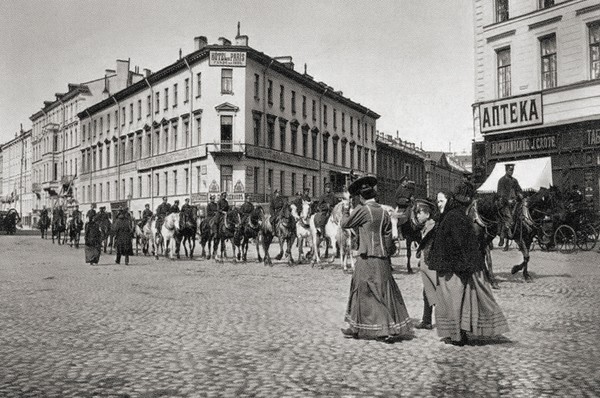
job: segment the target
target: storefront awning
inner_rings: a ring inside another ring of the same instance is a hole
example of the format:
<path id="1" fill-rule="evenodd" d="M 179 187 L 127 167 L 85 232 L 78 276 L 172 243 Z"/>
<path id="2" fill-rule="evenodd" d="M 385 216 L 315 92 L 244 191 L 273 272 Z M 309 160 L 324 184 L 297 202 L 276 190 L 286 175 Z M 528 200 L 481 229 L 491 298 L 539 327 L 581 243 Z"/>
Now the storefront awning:
<path id="1" fill-rule="evenodd" d="M 476 191 L 480 193 L 496 193 L 498 180 L 505 175 L 505 164 L 515 164 L 513 175 L 518 181 L 523 190 L 538 190 L 542 187 L 548 188 L 553 185 L 552 172 L 552 166 L 551 157 L 541 157 L 543 158 L 530 159 L 515 161 L 500 162 L 496 164 L 492 172 L 481 186 Z"/>

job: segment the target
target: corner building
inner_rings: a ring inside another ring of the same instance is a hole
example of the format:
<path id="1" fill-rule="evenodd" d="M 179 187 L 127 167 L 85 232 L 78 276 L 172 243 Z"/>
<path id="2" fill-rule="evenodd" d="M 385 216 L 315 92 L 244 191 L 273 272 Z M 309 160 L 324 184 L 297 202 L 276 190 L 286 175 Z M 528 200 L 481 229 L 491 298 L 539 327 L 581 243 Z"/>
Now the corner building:
<path id="1" fill-rule="evenodd" d="M 254 202 L 266 202 L 277 188 L 284 196 L 291 196 L 308 186 L 313 196 L 321 195 L 324 182 L 330 182 L 340 191 L 351 168 L 357 173 L 375 174 L 377 114 L 308 75 L 295 71 L 291 57 L 270 57 L 249 47 L 247 36 L 237 35 L 234 44 L 222 37 L 218 44 L 208 45 L 205 37 L 195 37 L 195 51 L 172 64 L 79 113 L 81 121 L 81 189 L 78 197 L 85 209 L 92 201 L 113 210 L 128 206 L 138 218 L 147 202 L 154 211 L 164 196 L 168 196 L 170 203 L 190 197 L 192 203 L 204 205 L 211 193 L 228 192 L 230 203 L 242 202 L 244 193 L 251 193 Z"/>
<path id="2" fill-rule="evenodd" d="M 474 0 L 475 48 L 475 102 L 473 108 L 475 134 L 484 138 L 473 145 L 473 174 L 476 182 L 483 182 L 496 162 L 551 156 L 554 185 L 566 190 L 577 183 L 584 192 L 586 200 L 598 208 L 600 201 L 600 2 L 589 0 L 554 1 L 548 0 Z"/>

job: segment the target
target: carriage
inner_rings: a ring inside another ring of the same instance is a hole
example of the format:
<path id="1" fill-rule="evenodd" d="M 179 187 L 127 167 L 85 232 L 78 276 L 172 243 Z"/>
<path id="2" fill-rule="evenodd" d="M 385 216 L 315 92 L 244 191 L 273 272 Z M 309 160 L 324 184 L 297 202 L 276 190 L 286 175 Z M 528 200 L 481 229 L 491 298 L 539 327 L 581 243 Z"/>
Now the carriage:
<path id="1" fill-rule="evenodd" d="M 596 245 L 599 233 L 595 225 L 595 216 L 593 210 L 583 202 L 578 202 L 574 203 L 568 203 L 559 206 L 557 211 L 545 216 L 540 226 L 537 236 L 537 242 L 542 250 L 550 250 L 555 248 L 562 253 L 572 253 L 578 248 L 584 251 L 592 250 Z"/>

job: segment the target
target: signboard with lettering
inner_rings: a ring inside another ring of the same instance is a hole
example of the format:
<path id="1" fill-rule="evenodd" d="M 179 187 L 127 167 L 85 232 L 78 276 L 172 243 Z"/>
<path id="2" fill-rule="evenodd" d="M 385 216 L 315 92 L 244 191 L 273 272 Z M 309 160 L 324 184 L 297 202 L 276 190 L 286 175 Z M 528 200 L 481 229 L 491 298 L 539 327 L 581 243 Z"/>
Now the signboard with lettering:
<path id="1" fill-rule="evenodd" d="M 288 153 L 283 152 L 270 149 L 247 145 L 246 148 L 246 156 L 251 158 L 268 159 L 275 162 L 297 166 L 308 169 L 319 170 L 319 164 L 317 160 L 306 158 Z"/>
<path id="2" fill-rule="evenodd" d="M 194 160 L 206 156 L 206 146 L 203 145 L 167 153 L 156 156 L 154 156 L 144 159 L 138 160 L 136 164 L 138 170 L 143 170 L 167 165 L 188 160 Z"/>
<path id="3" fill-rule="evenodd" d="M 533 137 L 529 137 L 492 142 L 490 144 L 491 156 L 500 156 L 510 154 L 514 154 L 530 152 L 544 152 L 553 151 L 558 148 L 558 139 L 556 135 L 544 135 L 546 136 Z"/>
<path id="4" fill-rule="evenodd" d="M 192 193 L 190 196 L 190 201 L 192 205 L 195 205 L 205 203 L 208 201 L 208 193 L 206 192 L 202 192 L 198 193 Z"/>
<path id="5" fill-rule="evenodd" d="M 479 105 L 479 114 L 481 134 L 484 134 L 496 131 L 543 124 L 543 113 L 542 94 L 538 93 L 532 95 L 522 96 L 499 100 Z"/>
<path id="6" fill-rule="evenodd" d="M 242 51 L 210 51 L 209 60 L 209 66 L 217 66 L 240 67 L 246 67 L 246 52 Z"/>
<path id="7" fill-rule="evenodd" d="M 587 136 L 586 144 L 589 146 L 596 146 L 600 145 L 600 129 L 589 129 L 587 130 L 586 131 L 586 138 Z"/>

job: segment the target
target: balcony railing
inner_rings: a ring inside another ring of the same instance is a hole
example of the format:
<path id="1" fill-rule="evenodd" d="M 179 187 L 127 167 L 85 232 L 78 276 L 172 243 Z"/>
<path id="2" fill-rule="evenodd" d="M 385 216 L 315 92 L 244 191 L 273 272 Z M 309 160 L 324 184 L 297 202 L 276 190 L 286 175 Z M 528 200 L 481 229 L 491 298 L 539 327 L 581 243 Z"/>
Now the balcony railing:
<path id="1" fill-rule="evenodd" d="M 221 140 L 220 142 L 216 142 L 208 144 L 209 152 L 214 153 L 245 153 L 245 144 L 240 143 L 236 143 L 230 140 Z"/>

